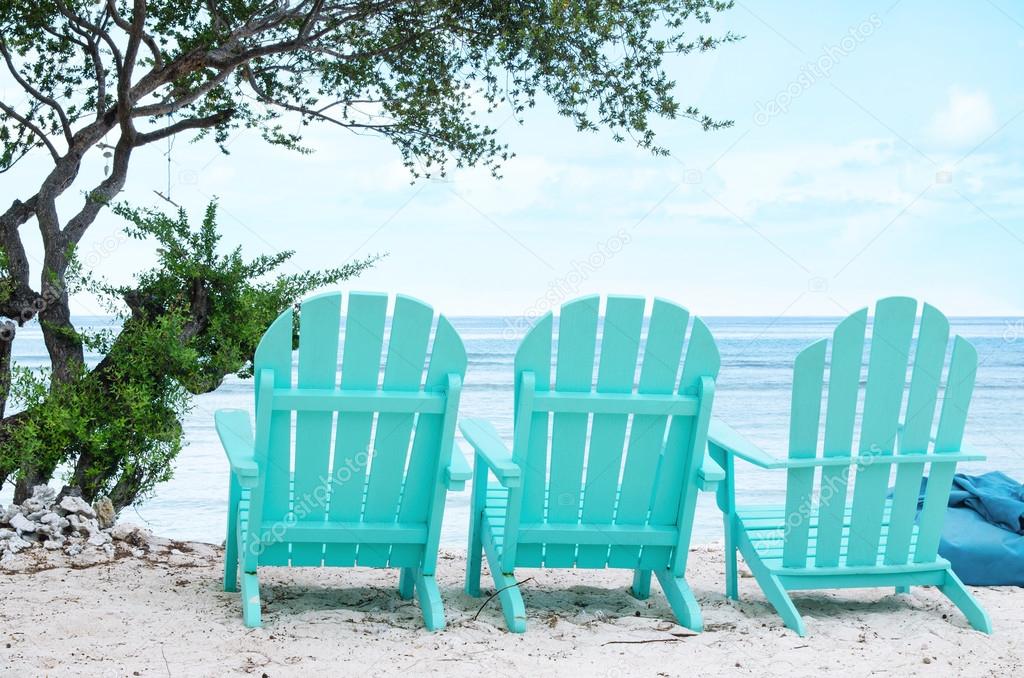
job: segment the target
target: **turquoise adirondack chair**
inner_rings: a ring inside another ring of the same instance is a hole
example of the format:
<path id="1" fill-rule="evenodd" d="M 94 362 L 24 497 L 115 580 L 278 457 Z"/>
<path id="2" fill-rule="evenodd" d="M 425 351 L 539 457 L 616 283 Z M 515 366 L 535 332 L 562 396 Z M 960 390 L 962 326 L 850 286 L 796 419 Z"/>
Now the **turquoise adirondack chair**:
<path id="1" fill-rule="evenodd" d="M 645 307 L 643 298 L 608 297 L 599 345 L 597 339 L 600 299 L 592 295 L 563 305 L 558 326 L 556 367 L 553 371 L 553 321 L 550 312 L 538 321 L 522 341 L 515 356 L 514 437 L 509 451 L 491 424 L 483 420 L 464 420 L 459 427 L 475 453 L 466 592 L 479 597 L 482 553 L 486 553 L 509 631 L 525 632 L 526 613 L 515 575 L 515 567 L 584 568 L 623 568 L 635 571 L 632 592 L 640 600 L 649 596 L 651 572 L 655 573 L 679 622 L 695 631 L 703 628 L 699 606 L 684 577 L 697 491 L 702 485 L 709 490 L 723 474 L 712 465 L 703 467 L 706 436 L 720 356 L 710 332 L 701 320 L 694 317 L 681 377 L 677 380 L 689 317 L 687 310 L 666 301 L 654 300 L 636 387 L 635 383 Z"/>
<path id="2" fill-rule="evenodd" d="M 765 595 L 789 627 L 802 636 L 807 632 L 788 590 L 893 586 L 901 593 L 916 585 L 934 585 L 961 609 L 973 627 L 990 634 L 990 619 L 937 552 L 952 479 L 958 462 L 985 458 L 964 448 L 962 439 L 977 368 L 977 353 L 970 343 L 958 335 L 954 340 L 943 391 L 942 377 L 949 336 L 949 321 L 933 307 L 924 303 L 915 345 L 916 300 L 896 297 L 879 300 L 874 317 L 861 416 L 857 418 L 868 309 L 853 313 L 839 325 L 833 334 L 827 381 L 825 377 L 827 339 L 811 344 L 796 358 L 792 394 L 788 460 L 770 456 L 716 418 L 709 428 L 709 454 L 726 470 L 716 498 L 724 514 L 726 538 L 726 595 L 738 601 L 736 551 L 740 551 Z M 785 506 L 745 507 L 735 502 L 735 462 L 737 458 L 767 469 L 786 469 L 787 479 Z M 926 466 L 930 471 L 925 498 L 918 516 L 920 485 Z M 933 436 L 933 425 L 940 389 L 944 394 Z M 821 416 L 824 384 L 827 388 L 824 423 Z M 907 374 L 911 355 L 913 363 L 908 389 Z M 890 476 L 894 476 L 894 490 L 889 493 Z"/>
<path id="3" fill-rule="evenodd" d="M 281 313 L 264 335 L 255 353 L 255 435 L 244 410 L 218 410 L 215 425 L 231 465 L 224 581 L 225 591 L 236 591 L 240 566 L 243 616 L 247 626 L 260 626 L 261 606 L 257 575 L 260 566 L 400 567 L 399 594 L 408 599 L 416 591 L 427 628 L 444 628 L 444 611 L 434 575 L 446 490 L 462 489 L 471 472 L 460 451 L 453 452 L 455 425 L 466 356 L 459 334 L 442 314 L 427 356 L 434 312 L 428 305 L 401 295 L 395 300 L 382 380 L 379 376 L 388 305 L 388 295 L 360 293 L 347 295 L 340 377 L 337 381 L 342 294 L 332 292 L 305 300 L 300 304 L 297 378 L 293 379 L 293 311 Z"/>

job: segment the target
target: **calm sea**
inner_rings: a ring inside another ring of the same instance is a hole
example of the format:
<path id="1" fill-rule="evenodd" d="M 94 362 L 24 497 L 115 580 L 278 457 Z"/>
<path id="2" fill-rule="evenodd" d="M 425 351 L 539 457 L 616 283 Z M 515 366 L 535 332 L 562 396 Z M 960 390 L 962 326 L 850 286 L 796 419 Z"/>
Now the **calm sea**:
<path id="1" fill-rule="evenodd" d="M 839 320 L 830 318 L 706 318 L 721 350 L 722 362 L 714 413 L 775 454 L 785 453 L 792 363 L 797 353 L 812 341 L 829 335 Z M 186 447 L 177 461 L 174 478 L 158 488 L 155 496 L 136 509 L 127 509 L 123 518 L 146 525 L 163 536 L 220 543 L 223 539 L 226 503 L 227 467 L 213 427 L 213 411 L 227 407 L 252 409 L 252 382 L 231 377 L 215 392 L 198 397 L 185 422 Z M 998 469 L 1024 481 L 1024 322 L 1016 318 L 953 318 L 953 331 L 971 340 L 979 351 L 980 369 L 967 427 L 967 441 L 988 453 L 988 461 L 964 468 L 970 472 Z M 470 358 L 461 410 L 462 415 L 492 419 L 502 436 L 511 436 L 512 358 L 520 336 L 521 320 L 498 317 L 464 317 L 451 319 L 463 337 Z M 781 501 L 785 478 L 746 467 L 740 477 L 740 493 L 752 502 Z M 467 528 L 469 492 L 449 494 L 442 539 L 448 545 L 463 545 Z M 46 365 L 46 354 L 37 324 L 20 329 L 14 346 L 17 362 L 30 366 Z M 720 519 L 711 496 L 701 496 L 694 534 L 697 541 L 710 541 L 721 537 Z M 107 327 L 111 321 L 104 318 L 77 318 L 78 326 Z M 11 489 L 0 492 L 0 502 L 9 501 Z"/>

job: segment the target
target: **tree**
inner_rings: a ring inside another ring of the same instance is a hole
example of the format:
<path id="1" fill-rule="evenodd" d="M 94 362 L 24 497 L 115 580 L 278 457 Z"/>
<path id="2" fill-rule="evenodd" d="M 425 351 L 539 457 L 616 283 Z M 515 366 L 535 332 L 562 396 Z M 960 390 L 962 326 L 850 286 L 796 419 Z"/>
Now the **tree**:
<path id="1" fill-rule="evenodd" d="M 68 281 L 76 246 L 99 213 L 124 188 L 134 150 L 178 134 L 191 133 L 222 145 L 235 128 L 257 128 L 268 143 L 304 151 L 301 138 L 282 127 L 281 116 L 298 116 L 304 124 L 325 123 L 391 140 L 414 175 L 444 174 L 450 166 L 483 165 L 495 168 L 510 155 L 479 115 L 505 105 L 520 115 L 543 93 L 583 132 L 607 127 L 618 141 L 628 138 L 658 154 L 667 152 L 657 144 L 650 122 L 656 117 L 691 120 L 707 131 L 727 125 L 677 101 L 663 63 L 665 55 L 712 50 L 737 36 L 691 35 L 689 27 L 704 25 L 732 3 L 706 0 L 237 0 L 222 2 L 187 0 L 0 0 L 0 52 L 10 81 L 25 94 L 25 102 L 0 101 L 0 173 L 12 171 L 29 153 L 47 153 L 53 163 L 33 194 L 16 199 L 0 217 L 0 262 L 6 270 L 0 314 L 20 325 L 38 316 L 52 367 L 48 387 L 33 406 L 38 408 L 84 378 L 84 336 L 71 324 Z M 197 280 L 188 292 L 190 303 L 172 306 L 198 334 L 209 331 L 210 280 Z M 106 135 L 114 136 L 109 174 L 93 186 L 78 186 L 83 157 L 98 152 Z M 34 286 L 19 228 L 32 220 L 37 224 L 45 247 L 38 288 Z M 19 495 L 54 473 L 51 461 L 30 459 L 16 471 Z M 76 467 L 72 482 L 79 483 L 81 456 L 72 441 L 52 441 Z M 10 439 L 29 416 L 19 413 L 0 421 L 0 439 Z M 70 214 L 57 209 L 57 200 L 75 187 L 85 198 Z M 12 382 L 8 374 L 0 374 L 0 416 Z M 140 290 L 120 290 L 134 317 Z M 0 345 L 0 369 L 10 370 L 10 343 Z M 148 322 L 161 320 L 166 309 L 148 309 Z M 122 359 L 116 339 L 103 348 Z"/>
<path id="2" fill-rule="evenodd" d="M 105 357 L 90 370 L 80 365 L 72 380 L 53 383 L 46 373 L 15 367 L 11 395 L 27 407 L 11 418 L 17 422 L 0 441 L 0 479 L 10 472 L 53 468 L 63 463 L 73 463 L 69 484 L 88 498 L 107 494 L 118 509 L 146 496 L 158 483 L 171 477 L 173 461 L 182 447 L 181 418 L 191 406 L 191 395 L 214 390 L 228 373 L 251 376 L 251 358 L 264 331 L 277 316 L 307 292 L 358 274 L 376 260 L 372 258 L 321 272 L 273 275 L 292 255 L 292 251 L 246 260 L 239 248 L 220 255 L 215 202 L 208 205 L 200 226 L 192 228 L 183 209 L 170 216 L 154 210 L 136 210 L 118 203 L 111 208 L 130 223 L 128 235 L 158 242 L 158 265 L 136 275 L 134 284 L 115 286 L 79 272 L 74 261 L 68 279 L 70 289 L 87 288 L 121 320 L 120 329 L 76 333 L 86 347 Z"/>

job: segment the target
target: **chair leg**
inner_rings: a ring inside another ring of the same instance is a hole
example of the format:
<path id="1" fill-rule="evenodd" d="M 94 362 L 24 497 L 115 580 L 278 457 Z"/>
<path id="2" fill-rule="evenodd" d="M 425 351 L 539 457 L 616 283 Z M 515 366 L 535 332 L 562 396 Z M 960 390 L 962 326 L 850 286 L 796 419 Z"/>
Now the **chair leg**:
<path id="1" fill-rule="evenodd" d="M 439 631 L 445 627 L 445 618 L 442 601 L 436 581 L 433 575 L 424 575 L 422 571 L 417 570 L 414 574 L 410 574 L 410 580 L 414 578 L 415 586 L 425 625 L 429 631 Z"/>
<path id="2" fill-rule="evenodd" d="M 261 626 L 261 603 L 257 575 L 254 573 L 243 573 L 242 578 L 241 595 L 243 616 L 244 622 L 247 627 L 256 628 Z"/>
<path id="3" fill-rule="evenodd" d="M 526 618 L 525 605 L 514 572 L 503 573 L 500 556 L 489 533 L 484 547 L 489 567 L 503 612 L 508 630 L 513 633 L 523 633 L 526 629 Z"/>
<path id="4" fill-rule="evenodd" d="M 492 567 L 492 574 L 505 619 L 508 630 L 513 633 L 524 633 L 526 629 L 526 619 L 525 604 L 514 573 L 502 573 Z"/>
<path id="5" fill-rule="evenodd" d="M 725 541 L 724 547 L 725 553 L 725 574 L 726 598 L 739 601 L 738 586 L 737 555 L 737 542 L 734 530 L 736 529 L 731 514 L 723 514 Z"/>
<path id="6" fill-rule="evenodd" d="M 972 627 L 987 634 L 992 634 L 991 620 L 986 612 L 951 570 L 947 570 L 945 583 L 939 587 L 942 593 L 948 597 L 963 613 Z"/>
<path id="7" fill-rule="evenodd" d="M 239 566 L 237 536 L 232 529 L 227 536 L 225 547 L 225 560 L 224 565 L 223 588 L 226 592 L 238 592 L 238 576 Z"/>
<path id="8" fill-rule="evenodd" d="M 650 596 L 651 570 L 638 569 L 634 571 L 634 577 L 630 592 L 632 596 L 639 600 L 645 600 Z"/>
<path id="9" fill-rule="evenodd" d="M 411 568 L 401 568 L 400 572 L 399 587 L 399 595 L 401 599 L 408 600 L 412 598 L 414 593 L 415 575 L 415 571 Z"/>
<path id="10" fill-rule="evenodd" d="M 746 538 L 744 533 L 738 530 L 735 536 L 739 538 L 734 542 L 739 549 L 766 598 L 783 620 L 785 625 L 802 637 L 806 635 L 806 629 L 801 617 L 780 579 L 760 561 L 754 548 Z"/>
<path id="11" fill-rule="evenodd" d="M 465 587 L 465 591 L 469 596 L 480 597 L 480 587 L 481 569 L 483 553 L 483 512 L 485 508 L 488 477 L 488 471 L 486 465 L 476 458 L 472 487 L 469 538 L 467 557 L 467 569 Z"/>
<path id="12" fill-rule="evenodd" d="M 485 527 L 483 516 L 484 509 L 483 500 L 486 490 L 487 467 L 477 460 L 477 470 L 474 476 L 474 509 L 471 530 L 469 562 L 467 577 L 466 592 L 471 595 L 479 595 L 480 550 L 486 555 L 489 570 L 493 579 L 508 630 L 513 633 L 523 633 L 526 629 L 526 615 L 525 606 L 519 586 L 513 572 L 503 573 L 502 558 L 490 530 Z M 472 580 L 475 569 L 476 581 Z M 475 544 L 481 544 L 480 548 L 476 549 Z M 480 494 L 476 494 L 479 488 Z"/>
<path id="13" fill-rule="evenodd" d="M 777 576 L 770 573 L 760 573 L 756 570 L 752 570 L 758 583 L 766 597 L 784 621 L 785 625 L 802 637 L 806 635 L 806 627 L 790 596 Z"/>
<path id="14" fill-rule="evenodd" d="M 909 594 L 911 588 L 908 584 L 903 586 L 896 586 L 895 589 L 896 594 Z"/>
<path id="15" fill-rule="evenodd" d="M 472 597 L 477 597 L 481 595 L 480 585 L 483 550 L 481 530 L 479 525 L 480 519 L 474 515 L 471 519 L 469 542 L 469 547 L 467 555 L 467 567 L 465 587 L 465 592 Z"/>
<path id="16" fill-rule="evenodd" d="M 703 631 L 703 624 L 701 610 L 694 595 L 683 577 L 673 577 L 671 571 L 667 570 L 656 570 L 657 578 L 675 615 L 682 626 L 698 632 Z"/>
<path id="17" fill-rule="evenodd" d="M 229 490 L 229 505 L 225 545 L 225 554 L 223 586 L 225 592 L 236 592 L 238 588 L 238 572 L 239 568 L 238 549 L 238 507 L 241 491 L 236 479 L 232 473 Z"/>

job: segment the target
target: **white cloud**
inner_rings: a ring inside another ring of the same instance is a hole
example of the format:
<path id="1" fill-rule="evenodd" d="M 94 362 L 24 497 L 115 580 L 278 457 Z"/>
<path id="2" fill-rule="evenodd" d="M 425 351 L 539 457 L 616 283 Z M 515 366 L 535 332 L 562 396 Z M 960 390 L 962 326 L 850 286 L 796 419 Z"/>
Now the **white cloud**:
<path id="1" fill-rule="evenodd" d="M 494 216 L 520 212 L 534 206 L 550 197 L 552 184 L 561 178 L 563 171 L 553 163 L 539 155 L 521 155 L 510 160 L 501 167 L 502 180 L 496 180 L 491 174 L 490 169 L 483 166 L 459 170 L 451 174 L 452 187 L 463 197 L 454 199 L 454 204 L 459 205 L 465 201 L 484 214 Z"/>
<path id="2" fill-rule="evenodd" d="M 955 87 L 950 89 L 948 99 L 944 106 L 934 114 L 929 130 L 931 135 L 938 143 L 950 145 L 959 145 L 978 142 L 995 128 L 995 119 L 992 103 L 987 93 L 983 91 L 971 92 Z"/>

